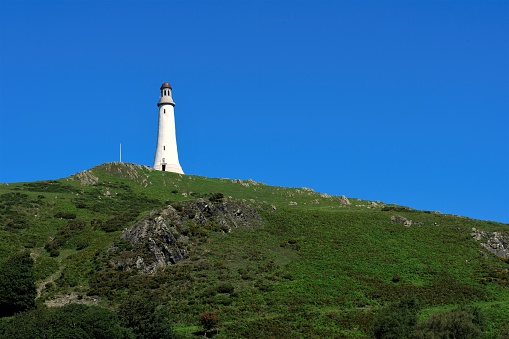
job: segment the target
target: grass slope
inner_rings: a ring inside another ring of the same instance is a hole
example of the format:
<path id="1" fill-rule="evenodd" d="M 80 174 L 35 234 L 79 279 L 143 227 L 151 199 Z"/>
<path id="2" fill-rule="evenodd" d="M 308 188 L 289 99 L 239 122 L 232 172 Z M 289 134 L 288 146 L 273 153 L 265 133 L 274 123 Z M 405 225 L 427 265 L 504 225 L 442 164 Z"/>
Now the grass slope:
<path id="1" fill-rule="evenodd" d="M 274 187 L 248 180 L 215 179 L 154 171 L 146 167 L 120 163 L 107 163 L 65 179 L 0 185 L 0 262 L 22 249 L 29 249 L 35 261 L 35 268 L 40 287 L 39 306 L 44 302 L 54 306 L 60 300 L 94 303 L 113 309 L 135 294 L 160 300 L 170 315 L 176 331 L 184 337 L 193 337 L 198 330 L 198 317 L 205 311 L 217 312 L 221 318 L 220 337 L 280 337 L 305 336 L 368 337 L 379 307 L 405 296 L 416 296 L 424 305 L 423 318 L 458 305 L 477 305 L 488 317 L 487 337 L 496 337 L 501 333 L 508 333 L 509 291 L 506 262 L 484 252 L 470 234 L 472 227 L 486 231 L 509 231 L 509 225 L 393 206 L 350 198 L 351 205 L 341 204 L 339 198 L 303 188 Z M 118 240 L 121 230 L 150 211 L 172 202 L 194 199 L 218 192 L 253 205 L 264 219 L 264 226 L 253 229 L 237 229 L 229 234 L 204 230 L 193 239 L 189 258 L 149 277 L 107 269 L 107 249 Z M 390 221 L 395 214 L 414 220 L 414 225 L 410 227 Z"/>

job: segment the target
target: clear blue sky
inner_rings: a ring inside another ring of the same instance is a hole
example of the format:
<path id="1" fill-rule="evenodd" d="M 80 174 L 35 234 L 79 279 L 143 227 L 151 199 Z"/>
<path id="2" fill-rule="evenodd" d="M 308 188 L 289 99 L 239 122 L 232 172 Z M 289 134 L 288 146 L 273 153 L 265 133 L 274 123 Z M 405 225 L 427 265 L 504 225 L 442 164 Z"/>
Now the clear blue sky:
<path id="1" fill-rule="evenodd" d="M 166 80 L 173 86 L 180 163 L 186 173 L 212 177 L 251 179 L 273 185 L 311 188 L 321 192 L 397 204 L 423 209 L 509 223 L 509 1 L 46 1 L 0 0 L 0 183 L 62 178 L 102 163 L 119 160 L 119 143 L 123 146 L 123 161 L 152 166 L 156 141 L 159 87 Z"/>

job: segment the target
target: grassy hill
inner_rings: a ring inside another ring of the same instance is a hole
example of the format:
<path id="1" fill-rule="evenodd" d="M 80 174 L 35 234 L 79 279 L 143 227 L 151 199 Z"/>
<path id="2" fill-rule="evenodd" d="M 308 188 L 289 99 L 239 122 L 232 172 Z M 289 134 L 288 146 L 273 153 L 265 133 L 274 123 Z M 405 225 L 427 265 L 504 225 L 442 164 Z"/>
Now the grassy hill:
<path id="1" fill-rule="evenodd" d="M 485 320 L 482 330 L 485 338 L 509 337 L 509 263 L 486 251 L 472 236 L 472 228 L 483 231 L 509 233 L 509 225 L 349 198 L 349 205 L 344 198 L 319 193 L 307 188 L 274 187 L 248 180 L 215 179 L 155 171 L 149 168 L 125 163 L 108 163 L 60 180 L 0 185 L 0 264 L 16 253 L 26 249 L 34 260 L 34 270 L 38 288 L 37 308 L 61 306 L 70 302 L 96 306 L 113 311 L 124 310 L 134 298 L 154 300 L 169 321 L 175 334 L 190 338 L 202 334 L 199 319 L 207 311 L 220 317 L 218 337 L 371 337 L 378 320 L 388 306 L 408 297 L 414 297 L 422 307 L 418 315 L 420 323 L 461 306 L 482 312 Z M 263 221 L 255 227 L 239 227 L 228 233 L 216 227 L 195 225 L 186 233 L 188 256 L 183 260 L 153 274 L 142 274 L 135 271 L 111 268 L 112 248 L 122 248 L 125 256 L 132 250 L 120 237 L 122 231 L 154 210 L 188 200 L 209 199 L 219 193 L 227 199 L 239 201 L 254 207 Z M 412 220 L 410 227 L 403 223 Z"/>

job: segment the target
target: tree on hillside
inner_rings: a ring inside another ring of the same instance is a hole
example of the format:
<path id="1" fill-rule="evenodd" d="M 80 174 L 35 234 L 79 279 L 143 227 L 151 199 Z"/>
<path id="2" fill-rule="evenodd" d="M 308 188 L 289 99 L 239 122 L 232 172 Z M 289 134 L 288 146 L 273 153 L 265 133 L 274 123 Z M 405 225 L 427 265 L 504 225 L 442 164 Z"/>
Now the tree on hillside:
<path id="1" fill-rule="evenodd" d="M 211 331 L 218 328 L 220 321 L 220 319 L 216 312 L 205 312 L 201 315 L 200 320 L 200 324 L 202 325 L 205 335 L 210 331 Z"/>
<path id="2" fill-rule="evenodd" d="M 35 283 L 35 279 L 33 267 L 33 260 L 27 252 L 23 252 L 10 256 L 0 267 L 0 317 L 10 316 L 16 313 L 28 310 L 35 307 L 36 288 Z"/>

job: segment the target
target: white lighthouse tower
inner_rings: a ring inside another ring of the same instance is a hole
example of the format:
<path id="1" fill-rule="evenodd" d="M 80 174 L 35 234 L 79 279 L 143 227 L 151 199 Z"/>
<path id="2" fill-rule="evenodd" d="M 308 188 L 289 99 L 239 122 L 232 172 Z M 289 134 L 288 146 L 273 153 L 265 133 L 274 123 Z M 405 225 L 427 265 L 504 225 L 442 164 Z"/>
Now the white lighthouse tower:
<path id="1" fill-rule="evenodd" d="M 158 103 L 159 111 L 158 134 L 156 151 L 153 168 L 157 170 L 174 172 L 183 174 L 183 171 L 179 163 L 176 140 L 176 135 L 174 111 L 175 104 L 172 99 L 172 88 L 168 82 L 164 82 L 160 88 L 161 93 L 159 102 Z"/>

